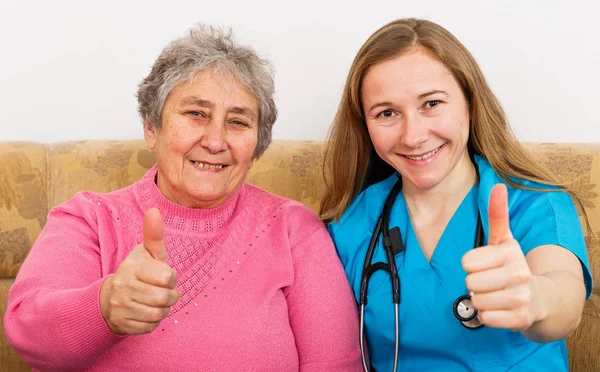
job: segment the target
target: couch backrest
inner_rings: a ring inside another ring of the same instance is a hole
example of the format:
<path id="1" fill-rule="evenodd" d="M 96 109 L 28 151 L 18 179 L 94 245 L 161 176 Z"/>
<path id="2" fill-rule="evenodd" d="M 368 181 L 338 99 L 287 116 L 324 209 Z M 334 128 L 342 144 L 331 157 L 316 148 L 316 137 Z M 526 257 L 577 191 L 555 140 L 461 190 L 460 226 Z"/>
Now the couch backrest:
<path id="1" fill-rule="evenodd" d="M 145 148 L 144 141 L 76 141 L 64 143 L 44 144 L 21 142 L 0 143 L 0 313 L 3 319 L 6 303 L 6 294 L 19 268 L 44 225 L 49 208 L 66 200 L 80 190 L 107 192 L 127 186 L 141 177 L 156 162 L 153 153 Z M 600 211 L 599 203 L 600 165 L 600 143 L 594 144 L 526 144 L 533 154 L 560 176 L 574 181 L 590 200 L 585 207 L 596 237 L 586 236 L 596 290 L 586 305 L 581 327 L 568 339 L 571 365 L 574 371 L 591 371 L 600 368 L 600 360 L 596 349 L 600 342 Z M 323 142 L 311 141 L 289 141 L 275 140 L 262 158 L 256 162 L 248 176 L 248 181 L 271 192 L 300 201 L 317 211 L 324 186 L 321 170 Z M 3 334 L 0 338 L 0 366 L 15 365 L 14 371 L 24 366 L 6 346 L 6 341 Z"/>

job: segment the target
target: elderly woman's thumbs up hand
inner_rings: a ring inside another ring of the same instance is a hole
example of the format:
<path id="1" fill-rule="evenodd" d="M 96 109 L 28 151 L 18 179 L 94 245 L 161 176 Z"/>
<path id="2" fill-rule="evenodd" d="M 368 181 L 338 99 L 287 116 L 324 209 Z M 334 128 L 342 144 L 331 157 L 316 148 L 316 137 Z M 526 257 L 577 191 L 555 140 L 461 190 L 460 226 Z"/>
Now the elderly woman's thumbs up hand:
<path id="1" fill-rule="evenodd" d="M 179 297 L 179 293 L 175 286 L 177 280 L 176 271 L 168 266 L 167 255 L 164 244 L 162 219 L 160 213 L 157 209 L 153 208 L 146 211 L 144 218 L 144 242 L 135 247 L 121 264 L 115 274 L 106 279 L 102 285 L 100 293 L 100 306 L 101 312 L 107 324 L 115 334 L 142 334 L 152 332 L 169 313 L 170 307 L 176 303 Z"/>
<path id="2" fill-rule="evenodd" d="M 538 296 L 536 278 L 532 273 L 519 243 L 514 239 L 510 229 L 507 190 L 505 185 L 499 184 L 492 189 L 489 204 L 489 234 L 488 245 L 470 251 L 463 256 L 462 263 L 463 267 L 468 274 L 466 280 L 467 289 L 474 293 L 471 298 L 472 304 L 478 311 L 478 318 L 484 324 L 492 327 L 510 329 L 516 331 L 523 331 L 527 329 L 540 317 L 541 311 Z"/>

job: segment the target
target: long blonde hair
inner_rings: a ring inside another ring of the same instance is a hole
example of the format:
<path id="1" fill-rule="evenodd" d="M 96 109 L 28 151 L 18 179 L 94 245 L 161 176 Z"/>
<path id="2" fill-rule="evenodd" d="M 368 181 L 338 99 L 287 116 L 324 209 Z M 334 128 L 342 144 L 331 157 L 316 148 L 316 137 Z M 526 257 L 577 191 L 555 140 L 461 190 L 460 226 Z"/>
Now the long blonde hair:
<path id="1" fill-rule="evenodd" d="M 571 184 L 559 181 L 549 169 L 535 159 L 516 139 L 508 123 L 503 109 L 487 83 L 476 61 L 466 48 L 446 29 L 430 21 L 408 18 L 393 21 L 377 30 L 363 45 L 356 56 L 351 67 L 337 112 L 326 143 L 323 169 L 326 186 L 326 193 L 321 202 L 320 217 L 327 222 L 338 220 L 360 192 L 369 185 L 384 179 L 394 172 L 393 168 L 381 160 L 375 152 L 367 130 L 360 96 L 362 80 L 370 66 L 398 56 L 416 47 L 424 48 L 432 56 L 445 64 L 459 84 L 469 105 L 471 123 L 468 144 L 469 153 L 483 156 L 503 180 L 514 187 L 530 189 L 513 181 L 511 177 L 559 187 L 569 194 L 583 213 L 589 231 L 589 224 L 582 202 L 585 200 Z"/>

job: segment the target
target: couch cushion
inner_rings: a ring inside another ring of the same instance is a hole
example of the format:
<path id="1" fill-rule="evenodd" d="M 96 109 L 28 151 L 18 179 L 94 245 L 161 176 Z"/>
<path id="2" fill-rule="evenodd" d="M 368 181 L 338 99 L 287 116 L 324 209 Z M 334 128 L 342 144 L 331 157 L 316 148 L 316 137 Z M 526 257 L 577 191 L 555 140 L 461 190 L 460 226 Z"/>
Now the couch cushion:
<path id="1" fill-rule="evenodd" d="M 31 371 L 31 367 L 28 367 L 17 355 L 13 349 L 9 346 L 4 332 L 0 332 L 0 370 L 14 372 L 27 371 Z M 6 310 L 7 296 L 9 289 L 15 279 L 0 279 L 0 326 L 3 331 L 4 327 L 3 322 Z"/>
<path id="2" fill-rule="evenodd" d="M 11 278 L 16 275 L 32 244 L 38 236 L 46 221 L 47 209 L 46 189 L 47 185 L 47 172 L 45 150 L 42 144 L 21 142 L 0 143 L 0 278 Z"/>
<path id="3" fill-rule="evenodd" d="M 48 168 L 50 183 L 48 193 L 48 202 L 51 207 L 66 201 L 79 191 L 86 190 L 106 193 L 122 188 L 138 180 L 155 162 L 154 154 L 146 148 L 145 143 L 139 140 L 129 141 L 78 141 L 58 143 L 48 145 Z"/>
<path id="4" fill-rule="evenodd" d="M 265 153 L 254 165 L 248 174 L 247 181 L 270 192 L 301 202 L 317 212 L 319 207 L 321 197 L 325 190 L 322 172 L 323 150 L 323 143 L 315 141 L 287 141 L 279 140 L 273 142 Z"/>
<path id="5" fill-rule="evenodd" d="M 582 320 L 577 330 L 566 339 L 569 352 L 570 369 L 574 371 L 596 371 L 600 365 L 600 355 L 593 349 L 595 345 L 600 345 L 600 207 L 600 191 L 598 187 L 600 183 L 600 145 L 596 144 L 526 144 L 530 151 L 556 174 L 564 180 L 574 181 L 576 186 L 588 200 L 585 205 L 587 214 L 594 236 L 584 229 L 590 266 L 594 281 L 594 289 L 591 297 L 585 306 Z M 583 212 L 579 209 L 580 217 Z"/>

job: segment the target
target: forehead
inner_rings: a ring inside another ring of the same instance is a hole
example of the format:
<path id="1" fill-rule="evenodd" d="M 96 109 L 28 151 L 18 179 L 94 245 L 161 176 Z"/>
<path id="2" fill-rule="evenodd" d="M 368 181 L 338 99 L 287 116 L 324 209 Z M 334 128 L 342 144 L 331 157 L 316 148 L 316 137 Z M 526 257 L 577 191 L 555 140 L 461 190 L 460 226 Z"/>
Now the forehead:
<path id="1" fill-rule="evenodd" d="M 182 83 L 173 88 L 167 100 L 171 100 L 173 104 L 190 101 L 186 98 L 192 97 L 214 103 L 215 105 L 237 106 L 243 105 L 256 111 L 258 108 L 258 103 L 254 94 L 232 74 L 228 72 L 215 71 L 211 69 L 199 71 L 191 80 Z"/>
<path id="2" fill-rule="evenodd" d="M 450 70 L 441 62 L 422 49 L 416 49 L 391 59 L 375 64 L 369 68 L 363 79 L 361 95 L 367 100 L 374 95 L 388 94 L 393 93 L 401 95 L 419 95 L 425 92 L 433 90 L 439 90 L 452 91 L 459 88 L 459 87 Z"/>

